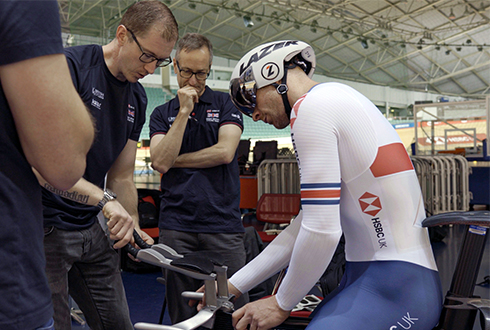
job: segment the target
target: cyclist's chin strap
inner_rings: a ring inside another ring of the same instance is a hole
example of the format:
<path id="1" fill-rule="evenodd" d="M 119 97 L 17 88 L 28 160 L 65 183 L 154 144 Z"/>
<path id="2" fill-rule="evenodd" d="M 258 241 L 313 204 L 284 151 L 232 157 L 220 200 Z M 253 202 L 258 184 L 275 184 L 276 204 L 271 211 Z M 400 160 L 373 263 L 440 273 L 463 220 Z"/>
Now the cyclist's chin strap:
<path id="1" fill-rule="evenodd" d="M 292 110 L 289 102 L 287 96 L 288 88 L 286 84 L 287 80 L 287 72 L 290 67 L 286 66 L 285 65 L 284 71 L 285 69 L 284 74 L 280 84 L 275 83 L 271 84 L 275 87 L 276 87 L 276 91 L 282 96 L 284 107 L 288 118 L 290 118 L 291 110 Z M 296 66 L 295 64 L 294 67 Z"/>

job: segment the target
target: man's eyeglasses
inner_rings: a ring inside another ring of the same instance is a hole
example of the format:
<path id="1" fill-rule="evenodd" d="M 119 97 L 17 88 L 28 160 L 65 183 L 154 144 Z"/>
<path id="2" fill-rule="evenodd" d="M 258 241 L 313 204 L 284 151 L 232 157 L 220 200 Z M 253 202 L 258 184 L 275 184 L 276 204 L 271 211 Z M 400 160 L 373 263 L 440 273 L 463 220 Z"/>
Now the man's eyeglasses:
<path id="1" fill-rule="evenodd" d="M 144 63 L 151 63 L 155 61 L 156 61 L 156 66 L 159 67 L 164 67 L 169 65 L 172 61 L 171 57 L 169 57 L 162 59 L 157 58 L 154 56 L 145 52 L 139 43 L 136 37 L 132 31 L 127 28 L 126 28 L 131 34 L 132 37 L 140 49 L 142 53 L 140 57 L 139 58 L 140 61 Z"/>
<path id="2" fill-rule="evenodd" d="M 197 80 L 205 80 L 209 76 L 210 72 L 206 72 L 202 71 L 194 72 L 188 69 L 181 69 L 177 60 L 176 63 L 179 73 L 182 78 L 189 79 L 193 76 L 191 75 L 195 75 Z"/>

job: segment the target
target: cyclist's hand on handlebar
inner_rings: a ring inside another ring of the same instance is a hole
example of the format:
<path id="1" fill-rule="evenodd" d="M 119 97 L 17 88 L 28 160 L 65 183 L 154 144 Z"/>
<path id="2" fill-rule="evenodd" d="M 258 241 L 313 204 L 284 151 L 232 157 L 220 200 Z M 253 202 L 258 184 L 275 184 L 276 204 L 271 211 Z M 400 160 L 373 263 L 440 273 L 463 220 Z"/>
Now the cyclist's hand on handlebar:
<path id="1" fill-rule="evenodd" d="M 133 238 L 134 222 L 132 218 L 129 214 L 117 200 L 113 200 L 106 203 L 102 211 L 104 216 L 108 219 L 107 224 L 110 234 L 110 238 L 118 242 L 112 246 L 117 249 L 121 248 L 130 242 L 133 242 Z"/>
<path id="2" fill-rule="evenodd" d="M 254 330 L 263 330 L 270 329 L 284 322 L 290 314 L 290 311 L 286 311 L 280 308 L 278 304 L 275 296 L 271 296 L 271 297 L 253 302 L 247 304 L 233 313 L 233 325 L 236 330 L 243 330 L 247 329 Z"/>
<path id="3" fill-rule="evenodd" d="M 242 293 L 232 284 L 228 281 L 228 290 L 230 295 L 234 295 L 236 299 L 242 295 Z M 205 297 L 203 297 L 203 300 L 199 301 L 197 306 L 197 310 L 200 311 L 205 304 Z M 189 306 L 191 306 L 191 307 L 195 305 L 197 301 L 195 300 L 190 300 L 189 302 Z M 204 292 L 205 287 L 203 284 L 203 286 L 199 288 L 196 292 Z"/>
<path id="4" fill-rule="evenodd" d="M 198 311 L 200 311 L 204 305 L 205 303 L 205 298 L 203 295 L 203 299 L 198 301 L 199 300 L 190 299 L 188 303 L 188 305 L 192 307 L 193 306 L 197 303 L 198 303 L 197 308 Z M 200 287 L 196 292 L 204 293 L 205 287 L 205 285 L 204 285 Z"/>

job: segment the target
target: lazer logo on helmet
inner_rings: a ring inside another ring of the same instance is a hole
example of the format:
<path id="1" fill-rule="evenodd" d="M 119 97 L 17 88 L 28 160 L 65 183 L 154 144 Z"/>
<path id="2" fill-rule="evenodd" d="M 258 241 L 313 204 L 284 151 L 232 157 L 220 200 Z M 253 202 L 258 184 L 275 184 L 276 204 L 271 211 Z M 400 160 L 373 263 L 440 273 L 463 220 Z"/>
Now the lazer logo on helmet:
<path id="1" fill-rule="evenodd" d="M 245 66 L 245 62 L 240 65 L 240 69 L 239 74 L 240 76 L 252 63 L 257 62 L 274 51 L 292 45 L 298 45 L 298 41 L 284 41 L 280 42 L 268 45 L 257 52 L 251 55 L 247 64 Z"/>
<path id="2" fill-rule="evenodd" d="M 279 68 L 275 63 L 269 62 L 265 64 L 262 69 L 261 72 L 263 78 L 269 80 L 275 80 L 279 73 Z"/>

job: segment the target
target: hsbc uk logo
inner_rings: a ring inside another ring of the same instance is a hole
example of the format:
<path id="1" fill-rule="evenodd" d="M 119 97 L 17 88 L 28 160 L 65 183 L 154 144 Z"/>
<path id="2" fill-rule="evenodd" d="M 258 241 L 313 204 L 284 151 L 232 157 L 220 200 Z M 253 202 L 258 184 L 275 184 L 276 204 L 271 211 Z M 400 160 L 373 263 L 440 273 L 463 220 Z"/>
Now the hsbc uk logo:
<path id="1" fill-rule="evenodd" d="M 380 249 L 387 247 L 387 245 L 382 223 L 376 215 L 380 212 L 382 208 L 381 203 L 379 197 L 368 192 L 365 192 L 359 199 L 360 206 L 363 213 L 367 214 L 373 217 L 371 220 L 377 239 Z"/>
<path id="2" fill-rule="evenodd" d="M 359 199 L 359 201 L 362 211 L 367 214 L 373 216 L 373 217 L 377 215 L 382 208 L 379 197 L 368 192 L 364 193 Z"/>

